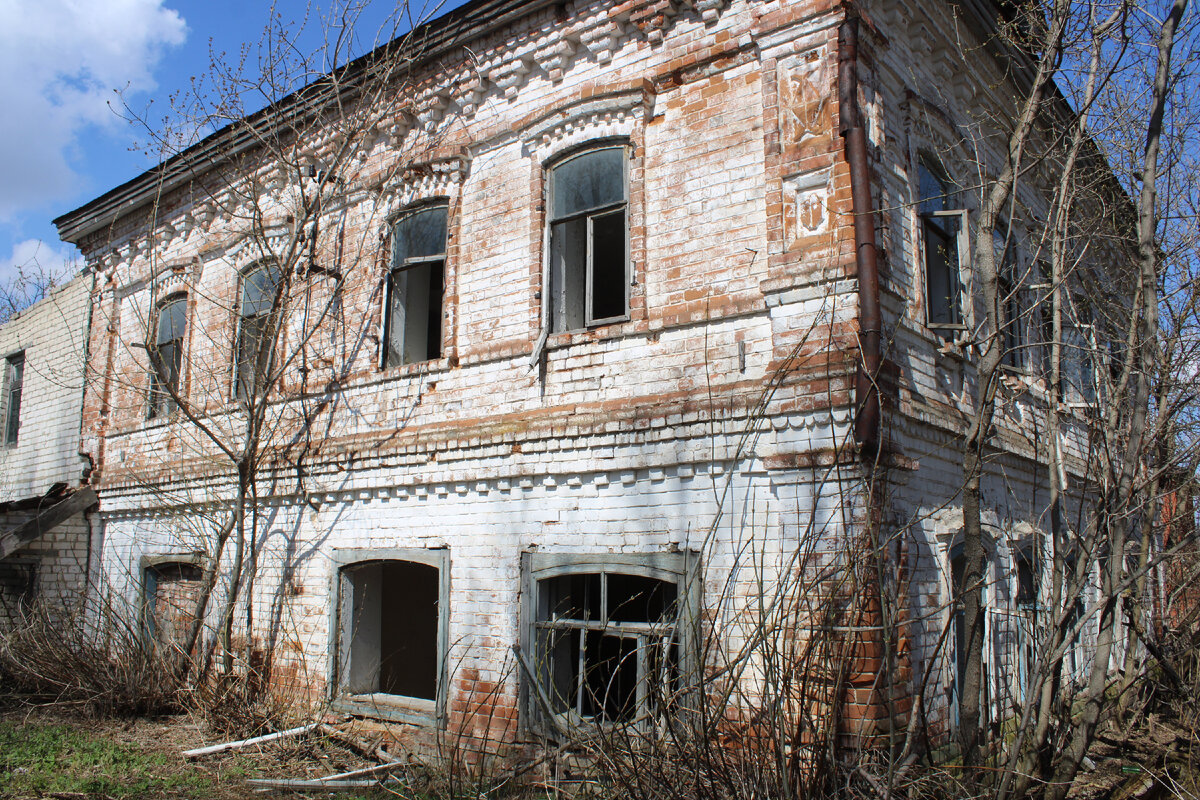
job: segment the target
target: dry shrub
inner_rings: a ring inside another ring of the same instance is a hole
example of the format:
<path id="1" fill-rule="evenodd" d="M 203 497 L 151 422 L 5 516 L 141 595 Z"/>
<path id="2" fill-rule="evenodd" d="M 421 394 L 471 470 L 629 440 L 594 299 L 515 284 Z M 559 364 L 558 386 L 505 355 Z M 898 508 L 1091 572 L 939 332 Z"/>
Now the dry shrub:
<path id="1" fill-rule="evenodd" d="M 91 615 L 61 612 L 36 603 L 22 612 L 11 628 L 0 633 L 0 684 L 7 693 L 31 695 L 46 702 L 77 705 L 93 716 L 148 716 L 179 711 L 182 706 L 179 682 L 167 658 L 136 628 L 131 627 L 108 608 Z"/>

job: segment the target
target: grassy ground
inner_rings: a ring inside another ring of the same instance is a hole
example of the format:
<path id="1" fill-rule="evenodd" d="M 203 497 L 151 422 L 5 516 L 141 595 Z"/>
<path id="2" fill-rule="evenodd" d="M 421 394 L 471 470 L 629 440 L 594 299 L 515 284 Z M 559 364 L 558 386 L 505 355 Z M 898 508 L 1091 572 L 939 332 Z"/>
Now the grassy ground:
<path id="1" fill-rule="evenodd" d="M 264 797 L 244 782 L 249 777 L 312 778 L 362 766 L 367 763 L 335 742 L 309 736 L 257 750 L 249 749 L 193 761 L 184 760 L 180 751 L 204 743 L 203 726 L 186 717 L 122 721 L 84 719 L 61 709 L 11 710 L 0 713 L 0 799 L 50 798 L 62 800 L 97 800 L 129 798 L 210 798 L 228 800 Z M 379 789 L 375 792 L 338 795 L 342 798 L 390 798 L 396 795 Z"/>

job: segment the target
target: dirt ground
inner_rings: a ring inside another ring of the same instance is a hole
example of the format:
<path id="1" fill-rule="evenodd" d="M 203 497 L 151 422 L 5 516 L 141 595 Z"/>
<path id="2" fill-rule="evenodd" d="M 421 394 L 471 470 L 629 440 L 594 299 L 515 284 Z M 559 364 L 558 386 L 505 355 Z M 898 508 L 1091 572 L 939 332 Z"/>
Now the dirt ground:
<path id="1" fill-rule="evenodd" d="M 379 764 L 335 739 L 316 733 L 190 760 L 183 757 L 182 751 L 221 741 L 200 720 L 184 715 L 147 719 L 89 719 L 69 708 L 10 705 L 0 711 L 0 798 L 15 800 L 29 798 L 58 798 L 62 800 L 101 800 L 108 798 L 210 798 L 228 800 L 269 797 L 245 781 L 249 778 L 310 779 Z M 383 789 L 338 794 L 342 798 L 391 798 L 397 794 Z M 278 791 L 273 796 L 297 796 L 291 791 Z"/>

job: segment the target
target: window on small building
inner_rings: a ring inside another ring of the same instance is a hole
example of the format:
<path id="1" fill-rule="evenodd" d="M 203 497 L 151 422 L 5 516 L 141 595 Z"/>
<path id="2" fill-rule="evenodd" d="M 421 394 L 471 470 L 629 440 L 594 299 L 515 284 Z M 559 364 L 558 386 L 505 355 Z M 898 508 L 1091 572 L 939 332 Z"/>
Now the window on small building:
<path id="1" fill-rule="evenodd" d="M 150 374 L 149 417 L 165 416 L 178 407 L 174 398 L 180 390 L 184 339 L 186 330 L 186 297 L 177 296 L 169 299 L 158 308 L 154 343 L 150 350 L 151 370 Z"/>
<path id="2" fill-rule="evenodd" d="M 400 551 L 418 560 L 383 558 L 350 562 L 341 567 L 338 574 L 336 688 L 335 703 L 340 709 L 423 720 L 435 713 L 441 694 L 446 642 L 447 565 L 444 551 L 427 551 Z M 377 554 L 348 551 L 348 557 Z"/>
<path id="3" fill-rule="evenodd" d="M 587 723 L 648 721 L 661 715 L 680 693 L 687 626 L 682 624 L 686 603 L 682 554 L 678 554 L 667 571 L 652 562 L 640 567 L 632 557 L 616 558 L 606 564 L 603 560 L 585 557 L 571 564 L 572 557 L 532 554 L 532 638 L 537 683 L 533 693 L 535 716 L 558 728 Z M 539 568 L 549 557 L 554 563 Z"/>
<path id="4" fill-rule="evenodd" d="M 190 562 L 163 561 L 145 566 L 143 575 L 144 627 L 149 638 L 161 645 L 181 648 L 186 645 L 186 640 L 194 619 L 201 588 L 202 571 L 198 566 Z"/>
<path id="5" fill-rule="evenodd" d="M 37 562 L 31 559 L 11 558 L 0 561 L 0 619 L 14 620 L 19 618 L 33 603 L 35 596 L 37 569 Z"/>
<path id="6" fill-rule="evenodd" d="M 927 325 L 936 329 L 957 329 L 963 327 L 960 278 L 961 246 L 960 239 L 965 230 L 965 211 L 956 205 L 952 188 L 941 172 L 923 159 L 918 166 L 919 214 L 924 255 Z"/>
<path id="7" fill-rule="evenodd" d="M 561 332 L 627 319 L 629 314 L 629 264 L 627 234 L 627 149 L 622 145 L 587 151 L 565 159 L 550 170 L 549 267 L 550 331 Z"/>
<path id="8" fill-rule="evenodd" d="M 18 442 L 25 356 L 22 352 L 7 356 L 5 366 L 4 401 L 4 423 L 3 442 L 7 445 L 14 445 Z"/>
<path id="9" fill-rule="evenodd" d="M 442 355 L 442 328 L 448 206 L 439 205 L 416 210 L 400 218 L 392 228 L 392 264 L 387 283 L 384 328 L 384 366 L 390 367 L 436 359 Z"/>
<path id="10" fill-rule="evenodd" d="M 272 315 L 275 310 L 281 277 L 278 267 L 272 264 L 265 264 L 254 267 L 243 275 L 242 282 L 236 354 L 236 395 L 240 400 L 256 396 L 263 390 L 273 362 L 274 346 L 272 331 Z"/>
<path id="11" fill-rule="evenodd" d="M 1024 354 L 1023 317 L 1015 248 L 1004 228 L 993 229 L 993 247 L 997 264 L 997 289 L 1001 328 L 1000 345 L 1002 349 L 1001 365 L 1016 371 L 1024 369 Z"/>

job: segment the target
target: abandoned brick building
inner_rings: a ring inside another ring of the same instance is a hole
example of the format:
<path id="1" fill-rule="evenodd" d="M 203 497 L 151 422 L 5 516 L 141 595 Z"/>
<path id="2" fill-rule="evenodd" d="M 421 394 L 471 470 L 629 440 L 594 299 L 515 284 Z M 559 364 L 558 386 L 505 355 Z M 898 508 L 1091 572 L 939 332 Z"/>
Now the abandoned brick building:
<path id="1" fill-rule="evenodd" d="M 716 636 L 727 654 L 752 641 L 759 599 L 798 569 L 797 552 L 847 559 L 871 519 L 867 475 L 886 465 L 888 491 L 877 523 L 906 531 L 892 592 L 909 622 L 887 669 L 899 686 L 912 674 L 932 674 L 927 715 L 950 723 L 955 646 L 936 647 L 948 619 L 961 517 L 960 443 L 973 375 L 973 348 L 955 343 L 977 312 L 967 248 L 973 171 L 1001 163 L 995 138 L 974 142 L 969 165 L 961 132 L 983 117 L 1011 115 L 1016 91 L 996 60 L 988 4 L 942 0 L 877 0 L 860 7 L 817 0 L 478 0 L 417 28 L 391 106 L 369 109 L 370 56 L 337 78 L 358 87 L 353 114 L 378 111 L 366 125 L 296 110 L 330 95 L 295 93 L 57 220 L 62 238 L 79 246 L 97 277 L 83 435 L 100 501 L 95 575 L 137 610 L 196 596 L 232 514 L 250 418 L 261 409 L 248 532 L 222 550 L 210 614 L 215 615 L 241 552 L 240 590 L 253 616 L 239 603 L 229 648 L 272 662 L 272 682 L 305 698 L 423 732 L 478 724 L 512 740 L 584 720 L 653 715 L 654 687 L 695 681 L 700 637 Z M 985 519 L 992 534 L 988 582 L 990 697 L 1019 691 L 1019 665 L 998 663 L 1020 631 L 1011 610 L 1028 587 L 1044 489 L 1031 420 L 1048 400 L 1039 385 L 1034 322 L 1019 314 L 997 427 L 1000 450 L 984 480 Z M 849 687 L 856 714 L 886 724 L 870 668 Z M 1048 189 L 1032 178 L 1018 187 L 1014 208 L 1032 220 L 1045 208 Z M 1005 220 L 1015 263 L 1031 263 L 1022 216 Z M 1086 404 L 1092 385 L 1081 357 L 1070 400 Z M 872 354 L 883 353 L 881 410 L 871 389 Z M 286 117 L 293 140 L 263 132 Z"/>
<path id="2" fill-rule="evenodd" d="M 0 397 L 0 538 L 0 629 L 9 625 L 37 600 L 55 613 L 68 613 L 81 607 L 92 551 L 91 527 L 86 513 L 96 502 L 96 494 L 87 484 L 89 462 L 78 446 L 83 400 L 88 323 L 93 276 L 81 274 L 0 326 L 0 354 L 4 359 L 3 393 Z"/>

